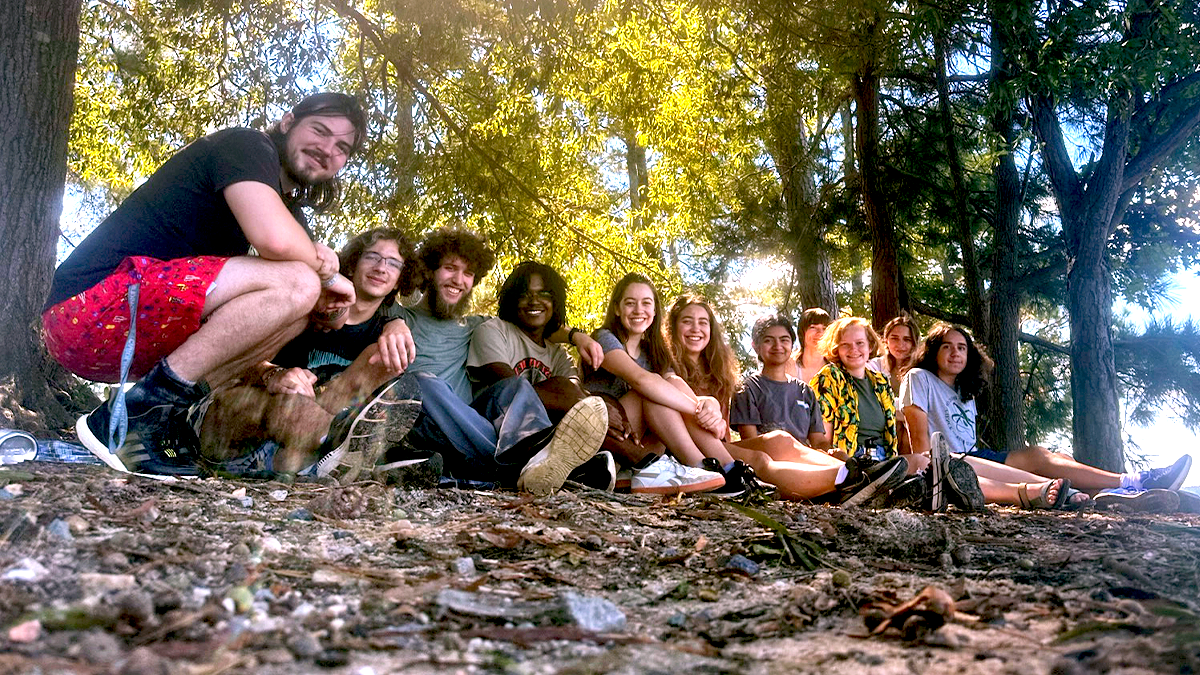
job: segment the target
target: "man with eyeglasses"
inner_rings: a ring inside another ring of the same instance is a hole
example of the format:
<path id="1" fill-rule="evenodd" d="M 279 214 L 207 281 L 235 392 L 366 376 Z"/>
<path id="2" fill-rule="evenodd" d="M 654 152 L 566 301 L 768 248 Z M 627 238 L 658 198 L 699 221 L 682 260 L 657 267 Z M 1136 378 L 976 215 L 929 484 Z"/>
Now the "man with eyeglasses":
<path id="1" fill-rule="evenodd" d="M 289 473 L 329 474 L 345 462 L 345 452 L 356 453 L 371 442 L 372 429 L 403 436 L 419 411 L 419 396 L 413 389 L 403 394 L 406 383 L 395 383 L 376 391 L 406 369 L 416 353 L 405 322 L 394 320 L 400 312 L 395 297 L 412 291 L 402 278 L 404 262 L 413 255 L 413 246 L 400 230 L 381 228 L 363 232 L 352 239 L 340 250 L 341 273 L 352 281 L 356 300 L 350 307 L 330 309 L 320 304 L 312 313 L 310 328 L 290 342 L 273 359 L 259 363 L 240 383 L 215 392 L 205 410 L 199 433 L 203 458 L 221 472 L 242 475 L 269 475 Z M 320 467 L 314 464 L 349 435 L 356 437 L 339 454 Z M 338 472 L 339 480 L 354 481 L 363 467 L 354 464 Z M 387 420 L 389 407 L 409 416 L 408 421 Z M 339 413 L 344 419 L 342 424 L 333 423 Z"/>
<path id="2" fill-rule="evenodd" d="M 303 208 L 319 214 L 335 205 L 340 189 L 337 174 L 366 141 L 366 118 L 358 102 L 348 95 L 329 92 L 307 96 L 266 132 L 245 128 L 224 129 L 194 141 L 165 162 L 74 250 L 56 271 L 42 319 L 48 352 L 71 372 L 93 381 L 136 383 L 79 420 L 75 428 L 84 446 L 115 469 L 159 473 L 195 473 L 194 436 L 180 420 L 214 388 L 237 377 L 302 332 L 318 299 L 328 308 L 348 307 L 354 300 L 352 284 L 339 274 L 336 253 L 311 239 Z"/>

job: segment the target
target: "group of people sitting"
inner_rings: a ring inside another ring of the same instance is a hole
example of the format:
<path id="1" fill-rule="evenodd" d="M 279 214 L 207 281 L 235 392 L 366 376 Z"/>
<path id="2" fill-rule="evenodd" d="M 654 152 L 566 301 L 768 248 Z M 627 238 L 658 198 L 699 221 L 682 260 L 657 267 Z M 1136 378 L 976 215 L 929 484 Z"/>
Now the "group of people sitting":
<path id="1" fill-rule="evenodd" d="M 1079 508 L 1095 498 L 1136 499 L 1146 490 L 1178 490 L 1190 467 L 1190 456 L 1162 469 L 1124 474 L 1104 472 L 1034 445 L 1003 454 L 978 444 L 976 403 L 991 364 L 964 328 L 939 323 L 923 341 L 913 319 L 900 317 L 887 324 L 882 341 L 866 320 L 806 310 L 797 328 L 779 314 L 756 320 L 752 338 L 762 369 L 744 379 L 711 304 L 697 295 L 682 295 L 667 308 L 650 278 L 629 273 L 614 286 L 601 326 L 590 334 L 566 322 L 566 282 L 550 265 L 523 261 L 501 283 L 496 317 L 466 315 L 473 289 L 493 268 L 496 256 L 480 236 L 458 228 L 437 229 L 415 247 L 399 229 L 374 229 L 352 238 L 339 253 L 312 240 L 302 209 L 325 210 L 337 200 L 339 171 L 365 141 L 365 116 L 354 98 L 330 92 L 307 97 L 267 132 L 229 128 L 198 140 L 176 154 L 78 246 L 58 270 L 42 320 L 48 351 L 67 368 L 88 379 L 131 384 L 77 422 L 80 442 L 114 469 L 156 474 L 332 477 L 344 483 L 368 476 L 384 481 L 492 485 L 549 494 L 570 480 L 601 489 L 657 494 L 701 492 L 740 496 L 766 482 L 784 498 L 825 500 L 843 504 L 978 509 L 991 502 L 1038 508 Z M 564 346 L 579 351 L 578 366 Z"/>

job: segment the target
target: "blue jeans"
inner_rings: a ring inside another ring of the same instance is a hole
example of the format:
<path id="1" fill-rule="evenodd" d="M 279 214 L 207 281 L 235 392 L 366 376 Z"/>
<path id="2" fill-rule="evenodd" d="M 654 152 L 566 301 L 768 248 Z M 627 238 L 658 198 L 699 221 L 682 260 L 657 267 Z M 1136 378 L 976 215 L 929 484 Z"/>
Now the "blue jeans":
<path id="1" fill-rule="evenodd" d="M 456 477 L 496 481 L 506 485 L 513 484 L 520 470 L 552 434 L 553 427 L 545 409 L 532 385 L 523 378 L 515 376 L 497 382 L 485 389 L 469 404 L 458 397 L 444 381 L 428 373 L 413 373 L 420 387 L 422 399 L 422 414 L 405 440 L 411 445 L 440 452 L 450 473 Z"/>

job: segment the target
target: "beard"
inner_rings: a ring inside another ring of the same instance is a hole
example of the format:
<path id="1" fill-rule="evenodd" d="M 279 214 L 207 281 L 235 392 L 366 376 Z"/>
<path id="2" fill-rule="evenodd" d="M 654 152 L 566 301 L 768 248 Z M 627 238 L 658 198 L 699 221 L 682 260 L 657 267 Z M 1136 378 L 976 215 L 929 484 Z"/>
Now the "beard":
<path id="1" fill-rule="evenodd" d="M 432 316 L 437 319 L 442 320 L 457 319 L 462 317 L 468 305 L 473 289 L 466 291 L 457 303 L 450 304 L 445 302 L 440 296 L 436 287 L 431 284 L 424 290 L 424 295 L 427 306 Z"/>

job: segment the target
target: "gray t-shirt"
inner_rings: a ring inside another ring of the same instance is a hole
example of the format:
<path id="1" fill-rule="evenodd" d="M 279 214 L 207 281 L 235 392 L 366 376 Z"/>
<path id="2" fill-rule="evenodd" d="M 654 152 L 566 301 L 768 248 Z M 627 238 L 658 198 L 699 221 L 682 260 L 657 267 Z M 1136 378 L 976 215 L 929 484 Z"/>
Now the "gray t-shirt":
<path id="1" fill-rule="evenodd" d="M 474 330 L 467 362 L 468 367 L 480 367 L 492 363 L 502 363 L 513 368 L 516 375 L 523 377 L 534 385 L 553 377 L 578 378 L 578 372 L 574 361 L 562 346 L 547 341 L 544 346 L 538 345 L 514 324 L 497 318 L 491 318 Z"/>
<path id="2" fill-rule="evenodd" d="M 625 380 L 602 368 L 595 370 L 589 368 L 586 373 L 583 387 L 590 393 L 595 394 L 603 393 L 611 395 L 619 399 L 631 389 Z M 595 331 L 592 336 L 601 346 L 605 354 L 616 350 L 625 351 L 625 346 L 611 331 L 602 328 Z M 634 361 L 644 369 L 651 370 L 647 354 L 642 350 Z"/>
<path id="3" fill-rule="evenodd" d="M 772 380 L 758 372 L 744 378 L 741 389 L 735 394 L 730 413 L 730 424 L 734 427 L 745 425 L 755 426 L 760 434 L 780 428 L 807 445 L 810 433 L 824 433 L 823 421 L 815 393 L 809 385 L 791 376 L 784 382 Z"/>
<path id="4" fill-rule="evenodd" d="M 418 355 L 407 370 L 414 372 L 427 372 L 446 382 L 459 398 L 468 403 L 472 401 L 472 389 L 467 375 L 466 364 L 472 334 L 477 327 L 489 318 L 485 316 L 468 316 L 457 319 L 438 319 L 433 317 L 424 304 L 413 307 L 400 307 L 394 314 L 405 320 L 412 334 Z"/>
<path id="5" fill-rule="evenodd" d="M 901 409 L 907 406 L 915 406 L 926 412 L 930 434 L 939 431 L 943 433 L 953 453 L 970 453 L 977 450 L 977 409 L 975 399 L 963 403 L 956 390 L 932 373 L 921 368 L 913 368 L 904 376 L 899 393 L 899 405 Z"/>

